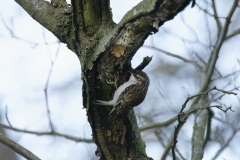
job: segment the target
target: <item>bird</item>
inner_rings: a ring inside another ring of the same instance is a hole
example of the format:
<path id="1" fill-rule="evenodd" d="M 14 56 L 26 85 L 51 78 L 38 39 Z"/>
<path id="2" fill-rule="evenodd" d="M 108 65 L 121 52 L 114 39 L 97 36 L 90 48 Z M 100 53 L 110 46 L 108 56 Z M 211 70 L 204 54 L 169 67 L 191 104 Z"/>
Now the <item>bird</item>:
<path id="1" fill-rule="evenodd" d="M 134 107 L 142 103 L 146 96 L 150 81 L 146 73 L 140 70 L 134 70 L 130 71 L 127 71 L 131 73 L 129 80 L 118 87 L 115 92 L 112 100 L 109 101 L 95 100 L 93 103 L 97 105 L 109 106 L 113 106 L 113 108 L 109 114 L 110 115 L 115 113 L 119 114 L 120 113 L 127 112 Z"/>

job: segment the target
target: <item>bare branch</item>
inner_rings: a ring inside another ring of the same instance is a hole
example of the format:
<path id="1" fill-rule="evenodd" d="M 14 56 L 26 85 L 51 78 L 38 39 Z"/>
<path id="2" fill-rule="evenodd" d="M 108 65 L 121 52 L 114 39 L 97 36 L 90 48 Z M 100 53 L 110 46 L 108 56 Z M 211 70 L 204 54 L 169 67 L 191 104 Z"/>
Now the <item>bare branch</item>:
<path id="1" fill-rule="evenodd" d="M 39 45 L 43 45 L 44 43 L 33 42 L 35 41 L 33 40 L 31 40 L 25 39 L 16 35 L 13 29 L 8 25 L 7 24 L 2 15 L 1 14 L 0 12 L 0 17 L 2 21 L 2 23 L 8 31 L 10 35 L 11 38 L 14 38 L 18 40 L 23 41 L 27 43 L 29 43 L 29 45 L 33 48 L 34 48 Z M 52 44 L 59 43 L 59 40 L 58 42 L 53 42 L 47 44 Z M 9 37 L 5 35 L 4 35 L 0 35 L 2 37 Z"/>
<path id="2" fill-rule="evenodd" d="M 0 134 L 0 142 L 5 145 L 12 149 L 16 152 L 21 155 L 27 159 L 34 160 L 40 160 L 40 158 L 39 158 L 31 152 L 17 143 L 6 137 L 1 133 Z"/>
<path id="3" fill-rule="evenodd" d="M 222 76 L 212 79 L 212 81 L 219 80 L 221 78 L 228 78 L 229 77 L 237 74 L 240 73 L 240 70 L 237 70 L 237 71 L 230 73 L 224 76 Z"/>
<path id="4" fill-rule="evenodd" d="M 226 36 L 225 40 L 227 40 L 239 34 L 240 34 L 240 28 L 237 29 L 230 34 Z"/>
<path id="5" fill-rule="evenodd" d="M 69 39 L 67 39 L 67 35 L 71 32 L 72 26 L 72 20 L 71 15 L 72 11 L 71 6 L 69 6 L 65 0 L 59 1 L 52 1 L 50 4 L 48 1 L 40 0 L 33 0 L 35 1 L 29 0 L 15 0 L 30 16 L 46 28 L 57 36 L 61 41 L 61 42 L 65 42 Z"/>
<path id="6" fill-rule="evenodd" d="M 230 94 L 237 95 L 237 93 L 233 92 L 232 91 L 236 89 L 240 88 L 240 87 L 238 87 L 229 91 L 227 91 L 219 89 L 215 86 L 214 87 L 205 92 L 201 93 L 188 97 L 187 98 L 182 106 L 181 111 L 182 113 L 184 109 L 185 109 L 188 102 L 192 99 L 199 96 L 208 95 L 209 92 L 213 90 L 216 90 L 220 92 L 224 93 L 224 94 L 214 99 L 213 101 L 217 101 L 215 100 L 219 99 L 226 94 Z M 177 120 L 178 118 L 178 116 L 175 116 L 164 122 L 155 123 L 142 127 L 139 128 L 140 131 L 143 131 L 151 129 L 156 128 L 163 126 L 167 126 L 171 124 Z M 205 106 L 205 108 L 203 109 L 210 108 L 214 107 L 219 109 L 223 111 L 224 112 L 228 111 L 227 110 L 232 110 L 230 111 L 234 112 L 231 107 L 231 106 L 229 107 L 225 110 L 223 110 L 221 106 Z M 189 114 L 198 110 L 202 108 L 192 109 L 191 108 L 185 112 L 188 114 Z"/>
<path id="7" fill-rule="evenodd" d="M 51 75 L 54 65 L 54 63 L 56 60 L 57 56 L 59 52 L 60 46 L 60 41 L 58 47 L 56 54 L 55 53 L 55 57 L 53 61 L 51 58 L 51 56 L 50 54 L 51 65 L 47 79 L 46 84 L 44 90 L 45 100 L 46 102 L 47 114 L 49 122 L 49 125 L 52 131 L 54 130 L 53 124 L 52 123 L 50 111 L 48 97 L 48 90 L 49 82 Z M 46 39 L 45 39 L 45 43 L 47 44 Z M 45 38 L 45 36 L 43 37 Z"/>
<path id="8" fill-rule="evenodd" d="M 227 123 L 222 120 L 222 119 L 215 117 L 213 118 L 224 124 L 226 124 L 231 127 L 233 131 L 232 133 L 228 138 L 226 142 L 223 143 L 225 144 L 221 144 L 221 148 L 217 151 L 215 155 L 212 159 L 217 159 L 217 158 L 229 145 L 235 136 L 240 130 L 235 128 L 231 123 Z"/>
<path id="9" fill-rule="evenodd" d="M 172 137 L 170 138 L 168 143 L 167 146 L 166 146 L 161 158 L 161 160 L 165 160 L 167 156 L 167 155 L 170 150 L 172 146 L 172 144 L 174 140 L 174 136 L 170 136 Z"/>
<path id="10" fill-rule="evenodd" d="M 53 130 L 49 132 L 40 132 L 25 130 L 14 127 L 12 127 L 2 124 L 0 124 L 0 126 L 6 129 L 12 130 L 18 132 L 37 135 L 39 136 L 48 135 L 52 136 L 50 135 L 54 135 L 66 138 L 67 139 L 72 140 L 77 142 L 81 142 L 92 143 L 93 141 L 92 139 L 88 139 L 75 137 L 70 135 L 60 133 Z"/>
<path id="11" fill-rule="evenodd" d="M 204 86 L 203 84 L 202 89 L 201 91 L 205 90 L 205 89 L 209 83 L 208 83 L 213 73 L 217 60 L 219 53 L 220 50 L 225 39 L 228 29 L 229 26 L 231 21 L 232 16 L 237 6 L 238 2 L 237 0 L 234 0 L 234 2 L 230 11 L 227 17 L 226 16 L 226 21 L 220 34 L 218 39 L 216 43 L 216 46 L 213 52 L 209 58 L 208 65 L 205 67 L 207 68 L 206 72 L 205 81 L 206 79 Z"/>
<path id="12" fill-rule="evenodd" d="M 218 19 L 219 22 L 220 22 L 218 18 L 222 18 L 225 19 L 225 17 L 220 17 L 218 16 L 217 12 L 215 12 L 216 10 L 215 2 L 214 2 L 214 5 L 212 6 L 214 11 L 214 14 L 211 13 L 208 10 L 201 7 L 200 5 L 197 4 L 196 5 L 199 9 L 208 15 L 214 17 L 215 19 Z M 211 0 L 214 1 L 214 0 Z M 221 23 L 220 24 L 221 24 Z"/>
<path id="13" fill-rule="evenodd" d="M 215 107 L 216 108 L 220 109 L 221 111 L 226 112 L 229 110 L 233 111 L 234 112 L 231 108 L 231 106 L 229 107 L 225 110 L 223 110 L 221 106 L 216 106 L 218 105 L 213 106 L 197 107 L 199 108 L 188 110 L 190 111 L 183 112 L 183 111 L 186 107 L 187 103 L 192 99 L 200 96 L 207 95 L 210 91 L 215 90 L 216 90 L 225 94 L 232 94 L 236 95 L 236 93 L 229 91 L 221 90 L 214 86 L 214 87 L 205 92 L 194 95 L 186 98 L 185 102 L 184 102 L 180 111 L 177 117 L 178 117 L 178 123 L 176 127 L 175 128 L 173 135 L 169 141 L 167 147 L 166 147 L 161 159 L 165 159 L 167 155 L 168 151 L 169 153 L 170 148 L 172 148 L 172 151 L 173 159 L 175 159 L 175 149 L 177 141 L 177 137 L 179 133 L 180 130 L 188 118 L 190 114 L 191 114 L 199 110 L 201 110 Z"/>
<path id="14" fill-rule="evenodd" d="M 133 70 L 142 70 L 151 62 L 152 58 L 153 57 L 147 57 L 149 56 L 145 57 L 144 58 L 141 64 L 140 64 Z"/>
<path id="15" fill-rule="evenodd" d="M 167 126 L 172 123 L 176 121 L 177 120 L 177 116 L 175 116 L 173 117 L 168 120 L 163 122 L 155 123 L 148 125 L 144 127 L 140 127 L 139 130 L 142 131 L 149 130 L 150 129 L 157 128 L 163 126 Z"/>
<path id="16" fill-rule="evenodd" d="M 176 152 L 178 153 L 182 160 L 186 160 L 186 158 L 184 158 L 184 157 L 178 149 L 176 146 Z"/>
<path id="17" fill-rule="evenodd" d="M 220 31 L 222 30 L 222 26 L 220 21 L 218 15 L 216 7 L 215 0 L 212 0 L 212 7 L 214 12 L 214 16 L 218 29 L 218 34 L 216 35 L 220 35 Z"/>
<path id="18" fill-rule="evenodd" d="M 8 108 L 6 104 L 5 117 L 9 125 L 9 126 L 13 127 L 12 126 L 9 120 L 8 115 Z"/>
<path id="19" fill-rule="evenodd" d="M 145 45 L 142 47 L 144 47 L 156 50 L 165 54 L 169 56 L 177 58 L 185 62 L 185 63 L 189 63 L 200 69 L 202 72 L 203 68 L 196 62 L 198 61 L 189 60 L 181 56 L 171 53 L 167 51 L 165 51 L 159 48 L 153 47 L 155 46 L 149 46 Z"/>
<path id="20" fill-rule="evenodd" d="M 205 70 L 204 82 L 200 89 L 200 93 L 206 90 L 209 85 L 211 81 L 211 78 L 214 72 L 216 64 L 222 45 L 223 44 L 227 34 L 228 28 L 230 24 L 232 16 L 238 4 L 238 0 L 234 0 L 234 1 L 230 10 L 226 18 L 226 20 L 222 28 L 219 33 L 218 38 L 216 42 L 215 48 L 213 50 L 208 60 Z M 194 135 L 191 137 L 193 137 L 192 141 L 194 141 L 197 139 L 203 139 L 203 137 L 196 137 L 199 136 L 204 136 L 205 130 L 202 130 L 202 129 L 198 131 L 198 135 Z M 207 117 L 207 112 L 201 112 L 200 115 L 199 115 L 202 122 L 205 121 L 208 116 Z M 196 98 L 193 102 L 190 108 L 194 108 L 194 107 L 198 102 L 200 98 L 200 97 L 201 96 L 197 97 Z M 197 148 L 192 147 L 193 150 L 201 148 L 202 151 L 204 147 L 204 143 L 203 143 L 196 146 Z M 195 152 L 192 153 L 193 159 L 196 155 L 198 158 L 196 159 L 200 159 L 199 154 L 195 154 Z M 199 128 L 202 128 L 207 124 L 201 123 L 201 127 L 200 125 Z M 201 134 L 199 133 L 200 131 L 201 133 Z M 196 127 L 198 126 L 193 126 Z M 198 153 L 200 153 L 199 151 Z M 202 115 L 203 114 L 205 115 Z"/>

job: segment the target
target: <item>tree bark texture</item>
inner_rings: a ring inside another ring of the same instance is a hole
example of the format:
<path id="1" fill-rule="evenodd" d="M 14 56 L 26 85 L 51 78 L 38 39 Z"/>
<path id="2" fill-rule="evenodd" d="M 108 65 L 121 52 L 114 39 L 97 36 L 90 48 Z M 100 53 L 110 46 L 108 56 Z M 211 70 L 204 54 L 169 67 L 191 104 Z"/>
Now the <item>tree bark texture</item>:
<path id="1" fill-rule="evenodd" d="M 83 86 L 82 90 L 83 94 L 83 105 L 86 110 L 88 120 L 91 126 L 93 139 L 98 148 L 96 154 L 100 156 L 100 159 L 112 160 L 113 159 L 134 159 L 139 160 L 146 159 L 150 159 L 145 152 L 145 145 L 141 138 L 134 111 L 132 110 L 126 115 L 118 115 L 108 116 L 112 107 L 100 107 L 92 103 L 95 99 L 106 100 L 111 99 L 116 88 L 112 85 L 108 84 L 106 80 L 111 82 L 115 81 L 115 77 L 119 77 L 117 85 L 121 85 L 129 76 L 127 71 L 131 70 L 131 60 L 137 50 L 141 47 L 148 35 L 157 32 L 159 27 L 169 20 L 173 18 L 189 4 L 191 0 L 144 0 L 128 11 L 118 24 L 114 23 L 112 19 L 112 15 L 109 0 L 72 0 L 70 5 L 63 0 L 52 0 L 51 3 L 43 0 L 16 0 L 17 3 L 28 12 L 30 16 L 44 26 L 63 42 L 67 44 L 68 48 L 74 52 L 78 57 L 81 62 Z"/>

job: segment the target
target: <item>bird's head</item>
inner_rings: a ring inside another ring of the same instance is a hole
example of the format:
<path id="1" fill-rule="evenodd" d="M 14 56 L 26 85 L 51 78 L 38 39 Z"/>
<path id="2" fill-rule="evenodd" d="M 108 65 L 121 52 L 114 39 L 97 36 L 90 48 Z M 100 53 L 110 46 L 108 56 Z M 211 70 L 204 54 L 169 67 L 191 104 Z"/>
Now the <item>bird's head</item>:
<path id="1" fill-rule="evenodd" d="M 134 79 L 138 82 L 136 83 L 148 83 L 149 85 L 149 79 L 146 73 L 140 70 L 131 70 L 133 71 L 128 71 L 132 74 L 131 75 L 130 79 Z"/>

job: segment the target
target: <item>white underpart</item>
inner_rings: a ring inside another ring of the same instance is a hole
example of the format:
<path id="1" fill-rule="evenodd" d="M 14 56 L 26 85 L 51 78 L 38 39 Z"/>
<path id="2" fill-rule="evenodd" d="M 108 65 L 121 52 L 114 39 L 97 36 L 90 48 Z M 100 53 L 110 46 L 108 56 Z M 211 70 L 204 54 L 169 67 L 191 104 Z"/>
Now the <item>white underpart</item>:
<path id="1" fill-rule="evenodd" d="M 134 74 L 131 74 L 130 79 L 126 82 L 117 88 L 117 89 L 114 94 L 113 100 L 109 101 L 109 103 L 110 103 L 114 106 L 115 106 L 120 95 L 127 87 L 133 84 L 137 84 L 138 81 L 137 80 L 133 75 Z"/>

